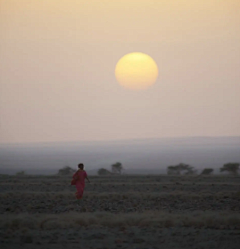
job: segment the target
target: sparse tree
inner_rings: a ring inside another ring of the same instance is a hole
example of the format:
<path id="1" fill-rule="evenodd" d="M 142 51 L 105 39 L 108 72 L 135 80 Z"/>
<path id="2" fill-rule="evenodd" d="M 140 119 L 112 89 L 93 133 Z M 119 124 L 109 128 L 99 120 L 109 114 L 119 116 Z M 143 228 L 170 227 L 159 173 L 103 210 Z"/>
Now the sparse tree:
<path id="1" fill-rule="evenodd" d="M 233 174 L 238 174 L 238 172 L 240 164 L 238 163 L 226 163 L 228 164 L 224 164 L 222 168 L 220 168 L 220 172 L 222 172 L 226 171 Z"/>
<path id="2" fill-rule="evenodd" d="M 65 166 L 61 169 L 59 169 L 58 174 L 59 175 L 69 175 L 75 173 L 75 170 L 73 169 L 69 166 Z"/>
<path id="3" fill-rule="evenodd" d="M 121 174 L 123 169 L 123 167 L 121 163 L 119 162 L 114 163 L 116 164 L 111 165 L 112 171 L 112 173 L 119 174 Z"/>
<path id="4" fill-rule="evenodd" d="M 214 169 L 210 168 L 206 168 L 202 170 L 201 175 L 209 175 L 213 173 Z"/>
<path id="5" fill-rule="evenodd" d="M 185 175 L 196 175 L 197 174 L 197 170 L 196 170 L 192 168 L 191 168 L 185 172 Z"/>
<path id="6" fill-rule="evenodd" d="M 98 171 L 98 175 L 111 175 L 111 172 L 108 170 L 104 168 L 100 168 Z"/>
<path id="7" fill-rule="evenodd" d="M 168 166 L 167 169 L 167 173 L 170 175 L 174 174 L 175 175 L 181 175 L 182 172 L 186 172 L 184 173 L 190 175 L 192 174 L 196 174 L 196 170 L 193 169 L 195 168 L 187 164 L 181 163 L 180 164 L 173 166 Z"/>
<path id="8" fill-rule="evenodd" d="M 167 169 L 167 174 L 170 175 L 180 175 L 180 173 L 179 169 L 175 166 L 168 166 Z"/>

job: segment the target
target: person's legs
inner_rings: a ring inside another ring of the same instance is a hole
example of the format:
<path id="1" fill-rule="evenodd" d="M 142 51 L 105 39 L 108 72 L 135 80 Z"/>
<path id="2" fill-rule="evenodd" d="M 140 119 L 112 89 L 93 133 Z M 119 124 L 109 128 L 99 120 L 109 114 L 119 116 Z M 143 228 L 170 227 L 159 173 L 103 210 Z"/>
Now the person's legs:
<path id="1" fill-rule="evenodd" d="M 83 195 L 84 188 L 83 183 L 82 185 L 79 181 L 76 185 L 77 193 L 76 191 L 75 195 L 77 199 L 81 199 Z"/>
<path id="2" fill-rule="evenodd" d="M 78 200 L 82 199 L 82 194 L 81 193 L 77 191 L 75 194 L 77 200 L 78 198 Z"/>

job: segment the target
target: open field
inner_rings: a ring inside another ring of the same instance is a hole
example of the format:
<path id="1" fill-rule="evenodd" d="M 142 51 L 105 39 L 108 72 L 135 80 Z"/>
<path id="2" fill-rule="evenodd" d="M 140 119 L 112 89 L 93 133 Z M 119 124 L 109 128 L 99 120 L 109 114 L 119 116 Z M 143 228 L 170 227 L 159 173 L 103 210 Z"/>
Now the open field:
<path id="1" fill-rule="evenodd" d="M 64 247 L 79 248 L 208 248 L 238 248 L 240 241 L 240 176 L 168 176 L 164 175 L 140 176 L 133 176 L 129 175 L 100 177 L 96 176 L 90 178 L 91 184 L 86 183 L 84 198 L 79 201 L 74 199 L 75 187 L 70 185 L 71 177 L 47 176 L 1 176 L 0 177 L 0 248 L 60 248 Z"/>

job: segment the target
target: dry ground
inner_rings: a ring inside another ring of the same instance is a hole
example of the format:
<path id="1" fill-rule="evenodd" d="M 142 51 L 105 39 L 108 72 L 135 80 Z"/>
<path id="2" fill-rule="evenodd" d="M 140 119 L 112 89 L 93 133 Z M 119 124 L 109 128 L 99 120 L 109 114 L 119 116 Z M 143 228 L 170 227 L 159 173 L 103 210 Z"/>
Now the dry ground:
<path id="1" fill-rule="evenodd" d="M 0 176 L 0 248 L 16 248 L 20 247 L 33 248 L 104 248 L 206 248 L 239 248 L 240 242 L 240 177 L 226 176 L 157 176 L 126 176 L 90 177 L 91 184 L 86 183 L 84 198 L 79 201 L 74 199 L 75 187 L 70 185 L 71 177 L 47 176 Z"/>

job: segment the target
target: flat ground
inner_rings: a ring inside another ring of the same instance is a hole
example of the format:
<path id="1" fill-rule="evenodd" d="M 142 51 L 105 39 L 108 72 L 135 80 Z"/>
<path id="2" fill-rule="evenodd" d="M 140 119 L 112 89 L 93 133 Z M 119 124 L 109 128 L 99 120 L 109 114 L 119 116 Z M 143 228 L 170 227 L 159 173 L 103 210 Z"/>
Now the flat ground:
<path id="1" fill-rule="evenodd" d="M 47 176 L 0 176 L 0 248 L 80 248 L 144 248 L 148 249 L 155 248 L 229 248 L 239 248 L 240 240 L 240 177 L 236 176 L 161 176 L 157 175 L 151 176 L 125 176 L 90 177 L 91 184 L 86 183 L 84 198 L 79 201 L 75 200 L 75 187 L 70 185 L 71 177 Z"/>

